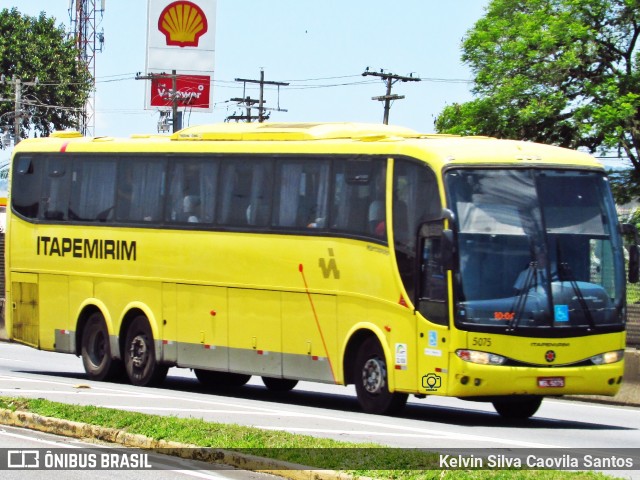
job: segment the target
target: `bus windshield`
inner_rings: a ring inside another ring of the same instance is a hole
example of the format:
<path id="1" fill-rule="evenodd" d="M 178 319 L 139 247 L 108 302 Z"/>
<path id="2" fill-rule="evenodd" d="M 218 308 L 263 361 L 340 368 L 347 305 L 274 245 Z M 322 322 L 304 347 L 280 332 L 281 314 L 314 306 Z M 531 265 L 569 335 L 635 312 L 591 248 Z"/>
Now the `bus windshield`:
<path id="1" fill-rule="evenodd" d="M 460 169 L 447 172 L 446 180 L 449 203 L 455 215 L 458 239 L 459 270 L 456 276 L 456 296 L 455 321 L 459 328 L 477 331 L 501 331 L 524 335 L 557 336 L 567 334 L 568 329 L 588 331 L 618 330 L 622 328 L 625 285 L 621 240 L 617 228 L 615 209 L 605 176 L 597 172 L 531 169 Z"/>

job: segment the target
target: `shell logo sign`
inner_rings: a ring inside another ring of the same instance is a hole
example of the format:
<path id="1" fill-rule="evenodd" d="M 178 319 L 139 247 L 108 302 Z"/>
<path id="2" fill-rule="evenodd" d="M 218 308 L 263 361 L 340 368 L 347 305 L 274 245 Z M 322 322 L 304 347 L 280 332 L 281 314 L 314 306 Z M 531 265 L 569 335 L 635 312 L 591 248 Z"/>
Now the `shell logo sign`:
<path id="1" fill-rule="evenodd" d="M 158 29 L 166 36 L 166 44 L 171 46 L 188 47 L 186 46 L 197 47 L 201 36 L 205 34 L 208 30 L 208 22 L 204 11 L 196 4 L 190 1 L 175 1 L 164 8 L 159 17 L 158 22 Z"/>
<path id="2" fill-rule="evenodd" d="M 212 111 L 212 96 L 211 81 L 214 70 L 215 46 L 216 0 L 148 0 L 147 21 L 147 41 L 146 74 L 156 76 L 156 82 L 151 82 L 145 94 L 145 108 L 149 109 L 164 108 L 172 103 L 176 98 L 180 106 L 201 111 Z M 167 93 L 172 91 L 171 82 L 161 74 L 171 75 L 173 71 L 177 77 L 176 92 L 172 92 L 173 100 L 167 101 Z"/>

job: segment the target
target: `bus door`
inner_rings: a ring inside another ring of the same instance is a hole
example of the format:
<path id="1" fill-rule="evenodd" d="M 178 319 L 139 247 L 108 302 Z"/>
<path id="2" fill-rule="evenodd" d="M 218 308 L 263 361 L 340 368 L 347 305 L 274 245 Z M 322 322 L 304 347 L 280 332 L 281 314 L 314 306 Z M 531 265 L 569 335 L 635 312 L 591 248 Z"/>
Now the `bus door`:
<path id="1" fill-rule="evenodd" d="M 451 232 L 443 228 L 443 220 L 436 220 L 422 225 L 419 233 L 417 258 L 418 280 L 415 303 L 419 316 L 418 330 L 419 352 L 419 370 L 421 378 L 421 393 L 432 394 L 438 393 L 445 394 L 448 381 L 448 376 L 450 341 L 448 289 L 448 268 L 452 262 L 452 249 Z"/>

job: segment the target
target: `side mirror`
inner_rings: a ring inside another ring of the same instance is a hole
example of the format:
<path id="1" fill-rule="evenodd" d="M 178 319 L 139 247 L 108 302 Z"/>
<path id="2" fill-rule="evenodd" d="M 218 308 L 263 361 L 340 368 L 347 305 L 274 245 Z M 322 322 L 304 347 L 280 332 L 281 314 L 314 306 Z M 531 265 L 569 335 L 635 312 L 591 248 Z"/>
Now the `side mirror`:
<path id="1" fill-rule="evenodd" d="M 418 261 L 418 270 L 420 270 L 420 263 L 423 259 L 423 255 L 422 251 L 424 244 L 424 239 L 436 239 L 437 245 L 439 263 L 444 270 L 454 270 L 456 267 L 456 245 L 455 236 L 453 230 L 443 228 L 442 220 L 437 220 L 423 223 L 419 230 L 419 240 L 417 243 L 419 251 L 417 253 L 416 257 Z"/>

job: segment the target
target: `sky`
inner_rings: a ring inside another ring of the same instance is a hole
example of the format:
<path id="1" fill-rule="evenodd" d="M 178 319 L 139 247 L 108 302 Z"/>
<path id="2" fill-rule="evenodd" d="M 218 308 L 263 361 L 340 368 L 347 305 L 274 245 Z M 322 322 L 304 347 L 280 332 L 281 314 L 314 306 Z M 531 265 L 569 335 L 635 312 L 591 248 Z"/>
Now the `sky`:
<path id="1" fill-rule="evenodd" d="M 434 120 L 446 105 L 471 100 L 471 70 L 461 62 L 461 42 L 465 35 L 483 15 L 489 0 L 270 0 L 217 0 L 215 31 L 215 63 L 212 90 L 213 112 L 185 114 L 184 126 L 223 122 L 228 115 L 246 113 L 229 99 L 243 96 L 243 84 L 233 81 L 237 78 L 259 79 L 261 68 L 267 81 L 290 82 L 286 88 L 266 87 L 265 92 L 266 106 L 286 110 L 271 113 L 271 121 L 285 122 L 348 121 L 382 123 L 384 103 L 371 98 L 385 94 L 385 83 L 379 78 L 361 76 L 365 69 L 420 77 L 420 82 L 395 82 L 392 93 L 406 96 L 392 103 L 389 123 L 412 128 L 425 133 L 434 133 Z M 96 53 L 95 136 L 128 136 L 138 133 L 157 133 L 158 111 L 145 109 L 145 89 L 149 88 L 148 81 L 135 79 L 136 73 L 145 74 L 147 0 L 106 0 L 104 13 L 98 18 L 96 30 L 105 32 L 102 52 Z M 21 13 L 36 16 L 42 11 L 69 29 L 69 0 L 0 0 L 0 8 L 17 8 Z M 244 92 L 254 98 L 259 96 L 256 85 Z"/>

